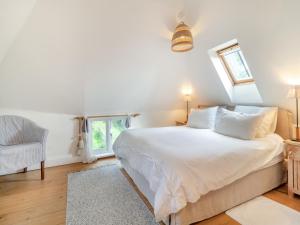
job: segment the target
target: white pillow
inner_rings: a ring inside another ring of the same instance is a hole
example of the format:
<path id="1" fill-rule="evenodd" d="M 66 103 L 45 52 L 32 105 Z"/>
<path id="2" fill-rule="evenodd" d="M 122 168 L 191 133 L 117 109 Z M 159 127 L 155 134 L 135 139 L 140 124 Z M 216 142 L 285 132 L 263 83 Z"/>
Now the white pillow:
<path id="1" fill-rule="evenodd" d="M 212 107 L 201 109 L 192 109 L 188 120 L 188 126 L 193 128 L 212 129 L 214 126 L 216 114 L 218 107 L 217 105 L 216 107 Z"/>
<path id="2" fill-rule="evenodd" d="M 259 138 L 265 137 L 267 134 L 274 133 L 276 129 L 277 121 L 277 116 L 278 108 L 276 107 L 269 107 L 249 106 L 245 106 L 237 105 L 234 111 L 239 112 L 251 114 L 259 114 L 263 115 L 263 118 L 259 127 L 257 131 L 256 137 Z"/>
<path id="3" fill-rule="evenodd" d="M 259 114 L 248 114 L 232 111 L 227 110 L 225 109 L 219 108 L 216 115 L 215 124 L 215 132 L 225 135 L 241 139 L 248 140 L 254 139 L 257 132 L 257 130 L 262 119 L 262 116 Z"/>

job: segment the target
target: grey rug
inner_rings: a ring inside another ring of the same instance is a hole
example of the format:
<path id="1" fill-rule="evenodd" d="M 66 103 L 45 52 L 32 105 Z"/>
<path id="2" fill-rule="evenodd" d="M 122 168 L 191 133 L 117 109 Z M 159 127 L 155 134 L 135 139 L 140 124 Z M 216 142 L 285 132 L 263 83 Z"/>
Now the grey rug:
<path id="1" fill-rule="evenodd" d="M 74 173 L 68 175 L 67 211 L 66 222 L 67 225 L 159 225 L 155 221 L 154 217 L 143 201 L 129 183 L 120 170 L 119 165 L 109 165 L 90 170 Z"/>

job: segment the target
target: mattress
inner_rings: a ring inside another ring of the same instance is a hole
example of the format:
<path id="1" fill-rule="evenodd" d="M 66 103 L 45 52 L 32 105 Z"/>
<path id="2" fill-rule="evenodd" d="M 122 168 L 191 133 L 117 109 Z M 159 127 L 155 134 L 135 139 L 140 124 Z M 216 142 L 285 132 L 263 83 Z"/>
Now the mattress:
<path id="1" fill-rule="evenodd" d="M 282 153 L 280 154 L 275 156 L 265 165 L 261 168 L 261 169 L 269 167 L 281 162 L 284 160 L 284 153 Z"/>
<path id="2" fill-rule="evenodd" d="M 264 138 L 248 141 L 233 138 L 218 134 L 210 130 L 202 129 L 196 129 L 185 127 L 167 127 L 165 128 L 159 128 L 130 130 L 122 133 L 114 144 L 114 150 L 117 157 L 122 160 L 126 160 L 132 169 L 137 171 L 146 179 L 149 184 L 150 189 L 155 195 L 152 203 L 157 221 L 163 220 L 166 216 L 178 212 L 190 203 L 195 203 L 204 195 L 211 191 L 219 189 L 255 171 L 275 164 L 282 159 L 282 138 L 274 133 Z"/>
<path id="3" fill-rule="evenodd" d="M 218 190 L 213 191 L 203 196 L 195 203 L 188 203 L 187 206 L 178 212 L 170 215 L 163 220 L 165 224 L 178 225 L 188 225 L 196 222 L 201 221 L 219 214 L 227 210 L 251 199 L 261 195 L 277 187 L 283 183 L 285 179 L 285 168 L 282 161 L 278 162 L 279 158 L 277 156 L 269 166 L 254 172 Z M 122 166 L 138 188 L 141 193 L 146 197 L 148 201 L 153 207 L 155 195 L 151 190 L 147 181 L 141 174 L 130 166 L 126 159 L 121 159 L 120 161 Z"/>

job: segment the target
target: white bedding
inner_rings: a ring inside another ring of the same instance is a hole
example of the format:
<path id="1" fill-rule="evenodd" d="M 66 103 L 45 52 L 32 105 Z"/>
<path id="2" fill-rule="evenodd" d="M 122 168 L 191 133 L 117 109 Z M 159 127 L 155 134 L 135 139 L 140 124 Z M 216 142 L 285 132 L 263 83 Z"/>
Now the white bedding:
<path id="1" fill-rule="evenodd" d="M 165 127 L 163 128 L 156 128 L 136 129 L 124 131 L 118 138 L 113 147 L 115 153 L 117 157 L 126 159 L 132 168 L 142 174 L 149 183 L 151 190 L 155 193 L 154 206 L 153 204 L 156 221 L 164 220 L 169 214 L 177 212 L 186 206 L 187 202 L 196 202 L 203 195 L 210 191 L 218 189 L 239 179 L 254 171 L 262 168 L 272 161 L 276 156 L 281 154 L 283 150 L 283 140 L 278 134 L 271 134 L 263 138 L 252 140 L 243 140 L 229 137 L 218 134 L 208 129 L 197 129 L 186 127 Z"/>

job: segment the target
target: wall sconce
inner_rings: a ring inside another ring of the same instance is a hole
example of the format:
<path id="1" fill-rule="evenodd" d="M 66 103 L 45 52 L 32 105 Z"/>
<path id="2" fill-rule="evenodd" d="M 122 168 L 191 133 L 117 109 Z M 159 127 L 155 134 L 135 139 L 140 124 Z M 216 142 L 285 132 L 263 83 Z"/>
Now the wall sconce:
<path id="1" fill-rule="evenodd" d="M 183 22 L 181 22 L 176 28 L 172 38 L 172 48 L 171 46 L 172 51 L 177 52 L 183 52 L 191 50 L 193 47 L 193 39 L 192 34 L 189 27 Z"/>

